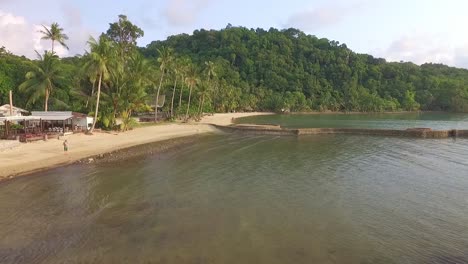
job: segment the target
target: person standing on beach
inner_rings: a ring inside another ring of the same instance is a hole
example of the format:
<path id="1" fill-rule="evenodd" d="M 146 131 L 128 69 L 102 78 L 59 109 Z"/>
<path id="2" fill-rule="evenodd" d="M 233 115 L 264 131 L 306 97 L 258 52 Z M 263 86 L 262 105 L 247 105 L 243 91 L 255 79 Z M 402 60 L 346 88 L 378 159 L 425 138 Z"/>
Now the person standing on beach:
<path id="1" fill-rule="evenodd" d="M 65 154 L 67 154 L 68 150 L 68 142 L 66 139 L 63 143 L 64 151 Z"/>

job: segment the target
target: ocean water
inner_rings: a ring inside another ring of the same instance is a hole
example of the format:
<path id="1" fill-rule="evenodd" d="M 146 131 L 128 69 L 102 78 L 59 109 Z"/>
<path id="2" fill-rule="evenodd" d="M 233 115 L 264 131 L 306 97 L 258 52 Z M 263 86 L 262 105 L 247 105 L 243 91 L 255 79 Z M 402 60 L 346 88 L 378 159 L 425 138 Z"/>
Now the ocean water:
<path id="1" fill-rule="evenodd" d="M 276 263 L 468 263 L 468 139 L 447 139 L 437 140 L 336 135 L 289 137 L 225 135 L 203 135 L 198 141 L 164 153 L 113 163 L 68 166 L 0 183 L 0 263 Z"/>
<path id="2" fill-rule="evenodd" d="M 468 129 L 468 114 L 458 113 L 453 113 L 423 112 L 421 113 L 406 113 L 384 114 L 304 114 L 282 115 L 276 115 L 254 116 L 236 119 L 236 123 L 261 124 L 271 124 L 280 125 L 287 128 L 362 128 L 385 129 L 396 129 L 403 130 L 409 128 L 430 128 L 436 130 L 463 129 Z"/>

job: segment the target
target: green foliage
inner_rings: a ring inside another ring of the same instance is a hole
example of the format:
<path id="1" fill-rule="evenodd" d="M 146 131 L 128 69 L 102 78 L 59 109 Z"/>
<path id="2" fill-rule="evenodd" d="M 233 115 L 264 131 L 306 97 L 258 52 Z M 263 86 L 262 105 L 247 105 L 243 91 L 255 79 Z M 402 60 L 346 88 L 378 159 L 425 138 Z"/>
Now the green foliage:
<path id="1" fill-rule="evenodd" d="M 132 117 L 130 111 L 123 111 L 121 115 L 121 118 L 122 122 L 120 126 L 120 129 L 121 131 L 125 131 L 133 129 L 137 124 L 136 120 L 133 118 Z"/>
<path id="2" fill-rule="evenodd" d="M 415 111 L 419 110 L 420 106 L 420 104 L 415 101 L 415 93 L 409 90 L 406 90 L 402 105 L 405 110 L 408 111 Z"/>
<path id="3" fill-rule="evenodd" d="M 366 112 L 434 110 L 468 112 L 468 70 L 437 64 L 389 63 L 382 59 L 353 52 L 343 44 L 303 33 L 295 29 L 278 30 L 273 28 L 266 30 L 230 26 L 221 30 L 195 30 L 192 35 L 184 34 L 171 36 L 166 40 L 153 42 L 143 48 L 136 47 L 137 40 L 145 33 L 121 14 L 117 22 L 111 23 L 109 29 L 97 39 L 90 38 L 88 52 L 82 56 L 58 59 L 53 53 L 46 53 L 37 60 L 32 61 L 26 58 L 13 55 L 4 48 L 0 48 L 0 104 L 8 103 L 8 90 L 13 89 L 15 106 L 36 110 L 44 108 L 47 92 L 50 98 L 50 110 L 69 110 L 97 114 L 98 126 L 107 129 L 115 129 L 117 118 L 122 120 L 121 130 L 131 129 L 133 120 L 131 116 L 138 112 L 151 112 L 160 95 L 165 95 L 166 100 L 163 111 L 170 113 L 171 119 L 199 118 L 203 113 L 215 112 L 254 111 L 300 112 L 307 111 L 361 111 Z M 44 37 L 63 44 L 67 37 L 57 23 L 49 28 L 44 27 Z"/>
<path id="4" fill-rule="evenodd" d="M 126 55 L 136 48 L 137 39 L 144 36 L 144 31 L 140 28 L 128 20 L 127 16 L 123 15 L 119 15 L 119 19 L 118 22 L 112 23 L 109 24 L 109 28 L 106 33 L 109 39 L 113 41 L 119 45 L 119 51 L 122 57 Z"/>
<path id="5" fill-rule="evenodd" d="M 52 52 L 45 51 L 44 56 L 37 53 L 39 59 L 37 65 L 33 71 L 27 72 L 25 76 L 26 80 L 19 86 L 19 90 L 26 93 L 29 97 L 29 99 L 26 105 L 33 104 L 40 98 L 44 97 L 44 110 L 47 111 L 48 109 L 49 99 L 57 85 L 61 81 L 62 77 L 60 62 L 57 56 Z M 57 98 L 53 98 L 56 102 L 60 104 L 59 100 Z"/>
<path id="6" fill-rule="evenodd" d="M 25 128 L 24 127 L 24 126 L 19 124 L 11 123 L 10 125 L 10 129 L 16 130 L 21 129 Z"/>
<path id="7" fill-rule="evenodd" d="M 42 24 L 43 30 L 38 31 L 44 35 L 41 39 L 47 40 L 51 40 L 52 44 L 51 52 L 53 53 L 54 51 L 54 44 L 56 40 L 61 46 L 62 46 L 68 49 L 68 47 L 65 42 L 65 41 L 69 39 L 67 35 L 63 33 L 64 29 L 60 27 L 58 23 L 52 23 L 50 27 L 47 27 L 43 25 Z"/>
<path id="8" fill-rule="evenodd" d="M 214 64 L 217 79 L 221 81 L 217 87 L 213 87 L 210 97 L 216 111 L 224 111 L 279 110 L 284 109 L 294 111 L 368 111 L 375 112 L 414 109 L 456 111 L 467 108 L 465 99 L 458 99 L 457 94 L 467 94 L 468 71 L 437 64 L 425 64 L 420 66 L 410 63 L 388 63 L 384 60 L 367 55 L 354 53 L 343 44 L 309 35 L 295 29 L 278 30 L 273 28 L 267 31 L 262 29 L 251 29 L 231 26 L 221 30 L 197 30 L 191 35 L 183 34 L 169 37 L 166 41 L 156 41 L 139 50 L 148 58 L 158 57 L 157 50 L 163 47 L 171 47 L 178 56 L 188 57 L 201 69 L 205 68 L 206 62 L 210 61 Z M 306 98 L 300 98 L 300 106 L 291 105 L 291 94 L 303 94 Z M 415 102 L 407 102 L 406 91 L 413 91 Z"/>

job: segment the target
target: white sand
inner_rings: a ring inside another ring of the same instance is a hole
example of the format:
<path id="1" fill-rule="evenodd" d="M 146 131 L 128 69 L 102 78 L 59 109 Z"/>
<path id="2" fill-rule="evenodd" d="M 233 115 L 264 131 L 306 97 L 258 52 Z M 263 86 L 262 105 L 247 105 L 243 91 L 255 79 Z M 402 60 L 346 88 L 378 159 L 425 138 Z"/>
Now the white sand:
<path id="1" fill-rule="evenodd" d="M 64 137 L 59 140 L 55 138 L 44 141 L 22 144 L 18 147 L 0 152 L 0 179 L 24 174 L 38 170 L 64 164 L 68 164 L 85 158 L 133 146 L 175 138 L 204 133 L 217 132 L 214 128 L 207 124 L 226 125 L 230 125 L 233 118 L 262 114 L 264 113 L 234 113 L 230 114 L 217 114 L 203 118 L 200 123 L 190 124 L 168 124 L 138 128 L 128 132 L 122 133 L 95 133 L 92 135 L 76 134 Z M 68 154 L 64 154 L 63 147 L 63 140 L 68 139 L 69 149 Z"/>
<path id="2" fill-rule="evenodd" d="M 205 116 L 200 122 L 200 123 L 207 124 L 214 124 L 218 125 L 225 126 L 232 124 L 232 119 L 235 118 L 260 115 L 270 115 L 274 113 L 271 113 L 253 112 L 255 113 L 235 113 L 219 114 L 215 114 L 212 116 Z"/>

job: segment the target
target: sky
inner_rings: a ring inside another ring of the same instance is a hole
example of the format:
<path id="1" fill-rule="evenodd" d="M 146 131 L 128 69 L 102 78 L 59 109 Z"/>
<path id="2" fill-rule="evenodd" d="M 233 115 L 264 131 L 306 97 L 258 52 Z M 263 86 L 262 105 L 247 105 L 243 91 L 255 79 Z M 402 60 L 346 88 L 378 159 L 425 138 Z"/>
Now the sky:
<path id="1" fill-rule="evenodd" d="M 228 23 L 249 28 L 297 28 L 309 34 L 343 43 L 356 52 L 369 54 L 392 61 L 409 61 L 419 64 L 430 62 L 447 64 L 451 66 L 468 68 L 468 29 L 467 0 L 295 0 L 234 0 L 77 0 L 0 0 L 0 44 L 15 54 L 35 58 L 35 50 L 40 52 L 45 49 L 50 49 L 50 42 L 42 40 L 39 31 L 42 26 L 57 22 L 62 26 L 69 37 L 68 45 L 71 49 L 55 48 L 59 56 L 71 56 L 84 53 L 89 35 L 96 36 L 108 29 L 110 23 L 116 21 L 119 14 L 125 14 L 135 24 L 144 30 L 145 36 L 137 42 L 142 47 L 154 40 L 163 40 L 172 35 L 182 33 L 191 33 L 196 29 L 224 29 Z"/>

